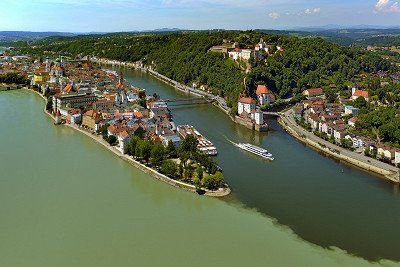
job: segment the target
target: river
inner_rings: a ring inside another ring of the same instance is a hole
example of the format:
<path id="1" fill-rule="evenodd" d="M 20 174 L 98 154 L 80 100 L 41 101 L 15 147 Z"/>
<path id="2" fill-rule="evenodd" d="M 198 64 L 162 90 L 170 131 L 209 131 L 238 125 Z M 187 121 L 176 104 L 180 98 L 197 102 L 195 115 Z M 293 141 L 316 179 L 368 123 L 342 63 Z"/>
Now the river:
<path id="1" fill-rule="evenodd" d="M 268 133 L 254 133 L 243 127 L 234 123 L 219 109 L 210 105 L 186 106 L 172 108 L 175 122 L 192 124 L 215 144 L 220 154 L 217 158 L 219 165 L 223 168 L 226 179 L 234 193 L 229 201 L 237 201 L 250 208 L 277 219 L 279 223 L 288 226 L 297 234 L 306 240 L 324 247 L 336 246 L 349 252 L 373 260 L 384 258 L 400 261 L 400 255 L 397 249 L 400 245 L 400 196 L 398 187 L 373 175 L 325 157 L 300 143 L 289 135 L 273 120 L 269 121 L 272 130 Z M 144 73 L 133 71 L 125 71 L 125 78 L 135 85 L 145 88 L 151 95 L 154 91 L 163 98 L 183 98 L 184 94 Z M 238 142 L 250 142 L 268 149 L 275 157 L 275 162 L 267 162 L 240 150 L 228 142 L 226 138 Z"/>
<path id="2" fill-rule="evenodd" d="M 200 109 L 198 116 L 204 118 L 204 123 L 209 121 L 208 111 L 212 112 L 215 119 L 225 123 L 220 128 L 207 131 L 210 138 L 218 144 L 221 154 L 218 159 L 223 166 L 228 181 L 237 193 L 225 201 L 201 196 L 171 187 L 134 168 L 86 136 L 67 127 L 55 126 L 43 112 L 44 101 L 36 94 L 23 90 L 0 92 L 0 215 L 0 266 L 60 266 L 205 266 L 262 266 L 266 265 L 303 266 L 364 266 L 368 264 L 365 260 L 350 255 L 338 249 L 325 249 L 300 239 L 288 228 L 276 223 L 274 219 L 255 210 L 256 204 L 246 201 L 246 195 L 252 195 L 255 181 L 260 185 L 275 176 L 266 174 L 262 182 L 248 170 L 238 171 L 241 164 L 256 162 L 254 166 L 266 164 L 246 155 L 229 147 L 220 135 L 227 125 L 231 125 L 232 138 L 253 138 L 246 129 L 237 128 L 209 106 L 175 109 L 176 120 L 185 120 L 185 116 Z M 170 93 L 174 92 L 149 77 L 132 74 L 132 78 L 146 83 L 156 90 L 161 88 Z M 275 188 L 266 190 L 265 195 L 280 189 Z M 273 133 L 263 138 L 271 140 Z M 236 178 L 247 172 L 240 181 Z M 268 146 L 273 150 L 272 141 Z M 247 190 L 240 190 L 241 185 Z M 273 206 L 273 201 L 267 200 Z"/>

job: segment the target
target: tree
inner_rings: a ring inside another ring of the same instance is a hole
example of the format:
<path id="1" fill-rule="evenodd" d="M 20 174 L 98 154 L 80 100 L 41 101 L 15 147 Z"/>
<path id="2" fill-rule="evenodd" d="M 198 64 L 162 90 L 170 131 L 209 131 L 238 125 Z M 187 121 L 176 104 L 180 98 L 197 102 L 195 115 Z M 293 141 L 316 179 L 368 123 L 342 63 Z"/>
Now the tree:
<path id="1" fill-rule="evenodd" d="M 165 150 L 162 144 L 158 143 L 156 143 L 153 147 L 151 151 L 151 161 L 152 165 L 156 166 L 160 166 L 162 164 L 165 157 Z"/>
<path id="2" fill-rule="evenodd" d="M 133 136 L 130 141 L 128 147 L 128 154 L 132 156 L 136 156 L 135 155 L 136 148 L 138 144 L 141 140 L 138 136 Z"/>
<path id="3" fill-rule="evenodd" d="M 46 110 L 48 111 L 52 109 L 53 105 L 53 103 L 51 98 L 50 96 L 47 100 L 46 105 Z"/>
<path id="4" fill-rule="evenodd" d="M 168 144 L 166 148 L 166 156 L 169 158 L 175 158 L 177 155 L 177 151 L 175 146 L 171 140 L 168 143 Z"/>
<path id="5" fill-rule="evenodd" d="M 352 140 L 346 138 L 342 138 L 341 141 L 341 146 L 345 148 L 350 148 L 354 145 L 353 144 Z"/>
<path id="6" fill-rule="evenodd" d="M 197 138 L 190 134 L 185 137 L 185 138 L 181 143 L 178 149 L 178 154 L 184 154 L 188 153 L 189 154 L 189 158 L 194 155 L 197 151 L 197 148 L 198 142 Z"/>
<path id="7" fill-rule="evenodd" d="M 171 178 L 175 178 L 178 170 L 178 166 L 177 165 L 174 161 L 170 160 L 164 160 L 161 166 L 161 172 L 167 176 Z"/>
<path id="8" fill-rule="evenodd" d="M 107 139 L 106 141 L 112 146 L 115 146 L 118 142 L 118 140 L 116 136 L 112 135 L 110 135 Z"/>
<path id="9" fill-rule="evenodd" d="M 152 141 L 146 140 L 142 140 L 144 141 L 140 141 L 137 146 L 135 151 L 135 155 L 141 158 L 146 162 L 148 162 L 151 155 L 152 148 L 153 146 L 151 142 Z"/>
<path id="10" fill-rule="evenodd" d="M 197 177 L 199 180 L 200 182 L 203 178 L 203 174 L 204 170 L 203 167 L 199 166 L 198 166 L 196 170 Z"/>
<path id="11" fill-rule="evenodd" d="M 144 138 L 144 135 L 146 131 L 141 127 L 138 127 L 134 132 L 134 136 L 137 136 L 142 139 Z"/>
<path id="12" fill-rule="evenodd" d="M 184 170 L 184 166 L 182 162 L 181 161 L 178 167 L 178 174 L 179 178 L 183 178 Z"/>
<path id="13" fill-rule="evenodd" d="M 365 99 L 364 97 L 358 97 L 353 103 L 354 107 L 361 109 L 363 108 L 367 108 L 368 103 Z"/>
<path id="14" fill-rule="evenodd" d="M 214 175 L 208 175 L 203 178 L 203 186 L 208 189 L 213 190 L 217 189 L 224 185 L 224 180 L 223 175 L 221 172 L 217 171 Z"/>
<path id="15" fill-rule="evenodd" d="M 108 127 L 110 126 L 109 124 L 105 124 L 103 125 L 98 129 L 97 133 L 102 135 L 104 140 L 107 140 L 108 134 Z"/>
<path id="16" fill-rule="evenodd" d="M 330 88 L 325 88 L 324 92 L 325 92 L 326 99 L 328 102 L 329 103 L 334 103 L 336 101 L 337 97 L 336 92 Z"/>
<path id="17" fill-rule="evenodd" d="M 193 178 L 194 170 L 194 169 L 193 165 L 189 163 L 189 164 L 186 165 L 184 172 L 184 177 L 189 180 L 189 179 Z"/>

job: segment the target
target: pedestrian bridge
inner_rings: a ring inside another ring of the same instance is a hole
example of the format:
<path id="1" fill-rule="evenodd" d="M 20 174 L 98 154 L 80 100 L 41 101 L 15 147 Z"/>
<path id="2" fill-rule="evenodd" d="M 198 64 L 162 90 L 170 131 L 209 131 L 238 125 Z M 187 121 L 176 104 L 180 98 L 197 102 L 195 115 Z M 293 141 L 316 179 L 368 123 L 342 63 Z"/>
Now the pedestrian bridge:
<path id="1" fill-rule="evenodd" d="M 276 117 L 280 117 L 282 114 L 279 112 L 263 112 L 264 115 L 272 116 Z"/>
<path id="2" fill-rule="evenodd" d="M 204 97 L 198 97 L 196 98 L 183 98 L 169 99 L 165 99 L 164 102 L 165 102 L 170 106 L 190 105 L 196 105 L 210 103 L 214 101 Z"/>

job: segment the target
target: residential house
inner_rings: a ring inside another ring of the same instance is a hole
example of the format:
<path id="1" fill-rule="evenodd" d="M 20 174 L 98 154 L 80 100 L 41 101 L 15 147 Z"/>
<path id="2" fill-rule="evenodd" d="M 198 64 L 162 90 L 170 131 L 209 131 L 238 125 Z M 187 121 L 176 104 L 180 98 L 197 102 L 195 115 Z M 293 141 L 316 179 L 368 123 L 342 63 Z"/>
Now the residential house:
<path id="1" fill-rule="evenodd" d="M 344 125 L 334 125 L 333 128 L 334 132 L 333 133 L 335 139 L 339 141 L 340 140 L 344 138 L 345 138 L 346 134 L 346 129 Z"/>
<path id="2" fill-rule="evenodd" d="M 250 114 L 252 110 L 253 110 L 256 108 L 256 104 L 255 100 L 249 97 L 243 97 L 239 99 L 238 106 L 238 114 L 240 115 L 244 112 Z"/>
<path id="3" fill-rule="evenodd" d="M 352 94 L 351 99 L 354 100 L 358 99 L 359 97 L 363 97 L 368 103 L 369 99 L 369 95 L 368 91 L 358 89 L 355 87 L 353 87 L 352 90 Z"/>
<path id="4" fill-rule="evenodd" d="M 264 85 L 258 85 L 256 91 L 257 98 L 260 105 L 268 105 L 274 102 L 275 100 L 275 98 L 271 91 Z"/>
<path id="5" fill-rule="evenodd" d="M 343 114 L 348 115 L 355 115 L 355 116 L 359 114 L 359 109 L 352 106 L 345 106 L 345 113 Z"/>
<path id="6" fill-rule="evenodd" d="M 358 117 L 353 117 L 348 120 L 348 125 L 352 127 L 355 127 L 355 123 L 359 120 Z"/>
<path id="7" fill-rule="evenodd" d="M 395 164 L 400 164 L 400 150 L 396 150 L 395 153 L 395 162 L 394 160 Z"/>
<path id="8" fill-rule="evenodd" d="M 325 95 L 324 94 L 323 89 L 321 88 L 313 88 L 311 89 L 305 89 L 307 90 L 303 91 L 303 95 L 304 95 L 308 98 L 316 97 L 321 96 Z"/>
<path id="9" fill-rule="evenodd" d="M 378 157 L 388 159 L 386 160 L 390 160 L 395 159 L 395 154 L 396 150 L 394 148 L 381 144 L 377 146 L 379 147 L 378 148 L 377 153 Z"/>
<path id="10" fill-rule="evenodd" d="M 116 147 L 121 153 L 125 154 L 127 150 L 129 143 L 131 139 L 131 136 L 127 130 L 124 130 L 120 132 L 117 134 L 118 143 L 118 146 Z"/>
<path id="11" fill-rule="evenodd" d="M 303 117 L 304 109 L 304 105 L 301 103 L 297 103 L 294 107 L 293 109 L 295 118 L 299 120 Z"/>
<path id="12" fill-rule="evenodd" d="M 353 143 L 353 147 L 356 148 L 364 148 L 365 146 L 365 144 L 363 138 L 360 137 L 355 135 L 346 135 L 345 138 L 351 140 Z"/>
<path id="13" fill-rule="evenodd" d="M 77 124 L 81 123 L 82 119 L 81 109 L 70 109 L 69 111 L 68 109 L 67 119 L 67 123 L 72 124 Z"/>

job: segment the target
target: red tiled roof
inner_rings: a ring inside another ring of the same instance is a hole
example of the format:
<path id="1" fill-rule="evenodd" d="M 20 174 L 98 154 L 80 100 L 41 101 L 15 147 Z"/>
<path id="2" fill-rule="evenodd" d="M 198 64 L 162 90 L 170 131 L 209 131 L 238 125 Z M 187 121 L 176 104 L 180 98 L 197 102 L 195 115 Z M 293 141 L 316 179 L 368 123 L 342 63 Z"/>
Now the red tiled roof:
<path id="1" fill-rule="evenodd" d="M 354 94 L 353 95 L 353 96 L 360 97 L 364 97 L 365 99 L 369 98 L 369 94 L 368 91 L 362 90 L 355 90 Z"/>
<path id="2" fill-rule="evenodd" d="M 128 138 L 130 137 L 129 133 L 125 130 L 119 133 L 120 137 L 125 138 L 123 139 Z"/>
<path id="3" fill-rule="evenodd" d="M 256 93 L 257 95 L 266 94 L 270 93 L 270 90 L 264 85 L 258 85 L 257 88 Z"/>
<path id="4" fill-rule="evenodd" d="M 311 88 L 313 89 L 308 89 L 303 92 L 305 93 L 309 93 L 307 94 L 311 96 L 318 95 L 322 95 L 323 93 L 323 92 L 322 88 Z"/>
<path id="5" fill-rule="evenodd" d="M 239 102 L 247 104 L 251 104 L 255 103 L 255 100 L 249 97 L 242 97 L 244 98 L 240 98 Z"/>
<path id="6" fill-rule="evenodd" d="M 64 91 L 68 92 L 67 93 L 71 91 L 72 87 L 71 84 L 67 84 L 67 85 L 64 89 Z"/>
<path id="7" fill-rule="evenodd" d="M 354 123 L 358 121 L 359 120 L 358 117 L 353 117 L 348 120 Z"/>

